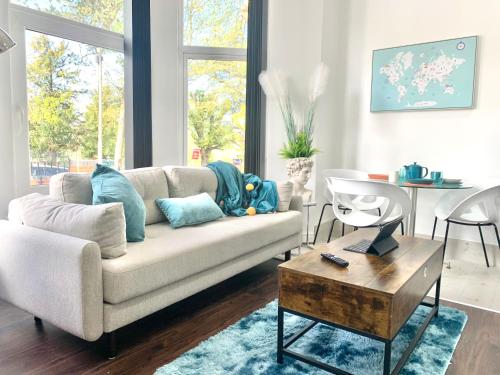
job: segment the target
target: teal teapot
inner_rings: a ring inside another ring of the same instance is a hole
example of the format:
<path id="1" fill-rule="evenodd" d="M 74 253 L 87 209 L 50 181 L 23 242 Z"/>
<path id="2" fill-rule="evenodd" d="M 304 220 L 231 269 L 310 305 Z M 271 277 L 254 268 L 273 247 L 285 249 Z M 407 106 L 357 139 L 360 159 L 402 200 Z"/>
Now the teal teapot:
<path id="1" fill-rule="evenodd" d="M 423 167 L 414 162 L 413 164 L 409 165 L 403 167 L 405 171 L 405 179 L 418 179 L 426 177 L 428 173 L 428 169 L 427 167 Z M 425 169 L 425 173 L 423 173 L 424 171 Z"/>

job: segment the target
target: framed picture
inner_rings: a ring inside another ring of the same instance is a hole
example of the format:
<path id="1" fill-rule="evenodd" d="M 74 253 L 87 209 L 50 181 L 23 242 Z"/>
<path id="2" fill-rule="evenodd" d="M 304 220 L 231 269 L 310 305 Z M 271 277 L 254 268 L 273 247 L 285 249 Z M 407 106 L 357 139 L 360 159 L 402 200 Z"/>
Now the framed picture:
<path id="1" fill-rule="evenodd" d="M 474 104 L 474 85 L 477 42 L 477 36 L 467 37 L 375 50 L 372 57 L 371 112 L 440 109 L 459 109 L 472 108 Z"/>

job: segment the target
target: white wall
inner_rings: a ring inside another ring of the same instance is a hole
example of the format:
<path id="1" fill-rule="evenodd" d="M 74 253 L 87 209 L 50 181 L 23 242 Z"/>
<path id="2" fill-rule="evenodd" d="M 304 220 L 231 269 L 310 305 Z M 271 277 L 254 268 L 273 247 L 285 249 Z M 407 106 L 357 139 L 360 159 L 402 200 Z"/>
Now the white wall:
<path id="1" fill-rule="evenodd" d="M 476 181 L 481 179 L 500 176 L 500 91 L 498 87 L 500 80 L 499 64 L 500 58 L 500 29 L 494 15 L 500 14 L 500 2 L 496 0 L 439 0 L 400 1 L 396 0 L 350 0 L 346 15 L 350 23 L 345 33 L 347 40 L 347 84 L 345 88 L 343 155 L 341 165 L 376 172 L 396 171 L 402 165 L 415 161 L 434 170 L 444 171 L 445 176 L 466 178 Z M 477 93 L 475 109 L 387 113 L 370 113 L 371 54 L 374 49 L 466 36 L 479 35 L 478 66 L 476 78 Z M 432 228 L 433 210 L 440 193 L 435 191 L 422 191 L 419 196 L 418 215 L 416 233 L 430 233 Z M 451 232 L 452 236 L 478 240 L 477 230 L 471 231 L 463 227 Z"/>
<path id="2" fill-rule="evenodd" d="M 268 30 L 268 70 L 280 69 L 290 77 L 290 89 L 294 98 L 299 98 L 293 103 L 300 109 L 307 99 L 309 77 L 315 67 L 321 60 L 323 0 L 314 0 L 306 2 L 299 0 L 270 0 L 269 5 Z M 286 138 L 284 126 L 279 108 L 275 101 L 267 99 L 266 126 L 266 177 L 278 180 L 286 180 L 286 162 L 277 155 Z"/>
<path id="3" fill-rule="evenodd" d="M 342 166 L 343 102 L 345 75 L 342 69 L 338 68 L 340 62 L 344 62 L 346 45 L 345 30 L 348 26 L 345 17 L 347 10 L 347 2 L 343 0 L 314 0 L 310 1 L 296 0 L 270 0 L 269 5 L 268 59 L 268 69 L 281 69 L 290 76 L 292 97 L 297 99 L 295 103 L 300 112 L 307 100 L 309 79 L 315 67 L 322 61 L 330 67 L 330 79 L 324 96 L 320 99 L 315 125 L 315 146 L 321 151 L 314 157 L 315 163 L 313 174 L 308 186 L 315 191 L 315 200 L 319 203 L 316 208 L 311 209 L 311 229 L 316 222 L 323 202 L 323 180 L 320 176 L 320 170 Z M 278 180 L 286 180 L 286 162 L 277 155 L 286 138 L 284 126 L 278 106 L 273 100 L 267 100 L 266 137 L 266 177 Z"/>
<path id="4" fill-rule="evenodd" d="M 0 183 L 0 218 L 5 218 L 7 214 L 7 207 L 9 200 L 13 198 L 14 190 L 12 175 L 14 175 L 13 167 L 12 126 L 12 120 L 10 73 L 10 57 L 8 52 L 0 55 L 0 169 L 2 176 Z M 0 0 L 0 25 L 4 30 L 8 30 L 8 0 Z"/>

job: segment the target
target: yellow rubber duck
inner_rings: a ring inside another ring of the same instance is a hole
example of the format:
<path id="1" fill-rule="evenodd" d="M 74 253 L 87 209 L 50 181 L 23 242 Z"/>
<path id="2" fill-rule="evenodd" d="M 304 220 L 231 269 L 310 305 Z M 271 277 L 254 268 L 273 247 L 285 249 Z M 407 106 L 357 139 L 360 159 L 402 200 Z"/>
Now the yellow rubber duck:
<path id="1" fill-rule="evenodd" d="M 256 209 L 253 207 L 248 207 L 246 211 L 249 216 L 253 216 L 256 215 Z"/>

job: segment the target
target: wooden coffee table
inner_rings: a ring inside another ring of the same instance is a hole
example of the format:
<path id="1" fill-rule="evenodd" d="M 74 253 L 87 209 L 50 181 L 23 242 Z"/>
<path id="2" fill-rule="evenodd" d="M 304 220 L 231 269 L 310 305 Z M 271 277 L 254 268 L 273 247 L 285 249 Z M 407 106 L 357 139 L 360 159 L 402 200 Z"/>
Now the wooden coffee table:
<path id="1" fill-rule="evenodd" d="M 332 242 L 315 246 L 315 250 L 279 265 L 279 289 L 277 361 L 282 364 L 284 354 L 335 374 L 348 374 L 348 372 L 316 360 L 310 357 L 290 350 L 290 346 L 318 323 L 324 324 L 365 336 L 385 343 L 383 370 L 384 375 L 399 373 L 432 318 L 438 314 L 441 273 L 443 262 L 443 244 L 437 241 L 405 236 L 394 236 L 400 244 L 397 249 L 381 257 L 356 253 L 342 250 L 347 246 L 358 242 L 363 239 L 374 238 L 378 229 L 361 229 Z M 395 365 L 391 367 L 391 345 L 393 340 L 420 304 L 431 308 L 425 320 L 407 349 Z M 313 321 L 285 342 L 283 336 L 283 318 L 284 312 L 291 313 Z M 350 262 L 349 268 L 342 268 L 320 257 L 320 252 L 330 252 Z M 425 297 L 435 283 L 436 293 L 434 303 L 424 302 Z"/>

